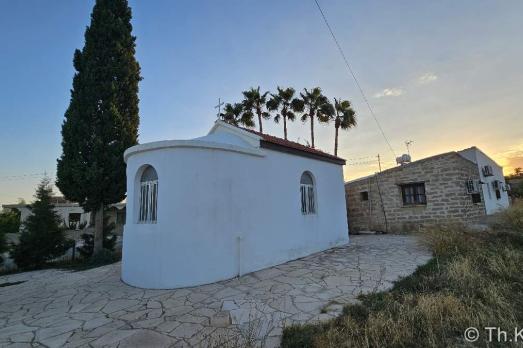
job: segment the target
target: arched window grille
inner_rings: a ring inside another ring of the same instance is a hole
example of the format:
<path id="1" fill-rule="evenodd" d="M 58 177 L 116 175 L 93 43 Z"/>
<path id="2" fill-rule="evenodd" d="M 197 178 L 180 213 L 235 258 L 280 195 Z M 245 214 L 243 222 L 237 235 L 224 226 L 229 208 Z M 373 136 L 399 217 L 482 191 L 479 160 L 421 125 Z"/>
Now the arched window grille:
<path id="1" fill-rule="evenodd" d="M 300 183 L 301 203 L 301 208 L 302 214 L 307 215 L 316 213 L 315 200 L 315 193 L 313 179 L 310 173 L 304 172 L 301 177 Z"/>
<path id="2" fill-rule="evenodd" d="M 140 184 L 139 207 L 139 217 L 138 221 L 142 223 L 152 223 L 156 222 L 157 218 L 157 209 L 158 187 L 158 178 L 157 174 L 155 170 L 152 166 L 148 166 L 141 175 Z"/>

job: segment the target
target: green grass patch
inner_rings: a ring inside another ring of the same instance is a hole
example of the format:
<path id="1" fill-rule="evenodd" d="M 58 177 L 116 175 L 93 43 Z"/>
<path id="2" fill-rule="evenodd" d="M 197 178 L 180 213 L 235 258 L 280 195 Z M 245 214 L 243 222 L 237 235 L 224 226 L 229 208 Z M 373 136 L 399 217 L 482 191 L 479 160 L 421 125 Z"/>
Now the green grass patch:
<path id="1" fill-rule="evenodd" d="M 460 347 L 470 345 L 463 338 L 464 330 L 469 327 L 478 327 L 481 335 L 475 346 L 503 346 L 509 343 L 487 343 L 487 334 L 482 328 L 490 326 L 499 327 L 510 332 L 523 323 L 523 207 L 518 205 L 499 215 L 488 232 L 471 231 L 462 226 L 440 226 L 424 230 L 423 236 L 433 253 L 433 258 L 426 264 L 420 267 L 411 275 L 396 282 L 392 290 L 359 296 L 360 303 L 346 306 L 339 317 L 330 321 L 315 325 L 292 326 L 284 329 L 281 347 Z"/>

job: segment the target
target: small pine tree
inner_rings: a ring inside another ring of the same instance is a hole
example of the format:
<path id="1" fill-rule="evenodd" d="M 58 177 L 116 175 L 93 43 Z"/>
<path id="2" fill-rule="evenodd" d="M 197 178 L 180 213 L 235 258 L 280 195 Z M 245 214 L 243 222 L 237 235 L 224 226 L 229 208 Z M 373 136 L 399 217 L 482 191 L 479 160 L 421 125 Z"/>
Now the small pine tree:
<path id="1" fill-rule="evenodd" d="M 51 202 L 52 194 L 52 190 L 49 178 L 44 178 L 38 186 L 35 195 L 36 200 L 31 207 L 32 213 L 23 224 L 22 231 L 19 243 L 13 246 L 12 256 L 17 266 L 23 269 L 42 267 L 46 262 L 64 254 L 70 244 L 66 239 L 59 215 L 55 211 Z"/>
<path id="2" fill-rule="evenodd" d="M 104 217 L 103 236 L 103 249 L 113 252 L 115 246 L 117 237 L 112 232 L 115 227 L 115 223 L 109 223 L 107 217 Z M 94 247 L 94 238 L 93 234 L 83 233 L 81 237 L 84 243 L 83 246 L 76 248 L 83 258 L 87 258 L 91 257 L 93 253 Z"/>

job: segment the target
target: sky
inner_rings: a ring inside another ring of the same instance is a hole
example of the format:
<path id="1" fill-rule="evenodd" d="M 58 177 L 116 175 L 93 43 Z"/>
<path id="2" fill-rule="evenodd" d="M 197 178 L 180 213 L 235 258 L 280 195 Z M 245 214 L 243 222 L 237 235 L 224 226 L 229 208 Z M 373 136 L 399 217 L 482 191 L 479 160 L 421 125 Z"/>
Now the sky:
<path id="1" fill-rule="evenodd" d="M 396 155 L 407 152 L 405 142 L 412 141 L 410 152 L 414 160 L 476 145 L 504 167 L 506 175 L 523 164 L 523 44 L 523 0 L 366 1 L 318 0 L 322 7 Z M 395 166 L 394 154 L 387 144 L 336 48 L 313 0 L 138 1 L 129 0 L 133 15 L 133 33 L 137 38 L 136 56 L 141 66 L 139 143 L 171 139 L 188 139 L 206 134 L 216 120 L 216 101 L 239 102 L 242 91 L 258 84 L 264 91 L 290 86 L 298 90 L 319 86 L 329 98 L 341 98 L 350 100 L 357 114 L 358 127 L 340 133 L 339 155 L 348 160 L 343 172 L 346 181 L 378 171 L 377 154 L 381 157 L 383 169 Z M 0 0 L 0 204 L 15 203 L 21 198 L 30 201 L 43 172 L 53 178 L 56 171 L 56 160 L 61 154 L 61 125 L 69 100 L 73 74 L 72 58 L 74 50 L 82 47 L 94 0 L 14 1 Z M 316 146 L 326 152 L 333 153 L 335 128 L 331 124 L 316 126 Z M 310 137 L 308 125 L 298 121 L 289 125 L 289 139 L 305 143 Z M 282 125 L 266 120 L 263 131 L 283 137 Z"/>

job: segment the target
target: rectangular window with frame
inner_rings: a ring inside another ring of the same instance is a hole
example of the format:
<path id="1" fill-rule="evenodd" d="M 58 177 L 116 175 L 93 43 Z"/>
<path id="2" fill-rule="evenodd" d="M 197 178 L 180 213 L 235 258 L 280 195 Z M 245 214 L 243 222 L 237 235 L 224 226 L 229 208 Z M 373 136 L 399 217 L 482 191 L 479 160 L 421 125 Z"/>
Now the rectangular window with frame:
<path id="1" fill-rule="evenodd" d="M 499 181 L 498 180 L 494 180 L 492 183 L 492 186 L 495 192 L 496 198 L 497 200 L 501 199 L 501 186 Z"/>
<path id="2" fill-rule="evenodd" d="M 478 193 L 479 191 L 479 184 L 478 180 L 477 180 L 470 179 L 466 181 L 466 185 L 467 193 L 470 194 Z"/>
<path id="3" fill-rule="evenodd" d="M 481 203 L 481 194 L 479 193 L 474 193 L 472 194 L 471 195 L 472 203 L 477 204 Z"/>
<path id="4" fill-rule="evenodd" d="M 403 205 L 407 206 L 412 205 L 425 205 L 427 204 L 425 187 L 425 183 L 411 183 L 400 185 L 403 203 Z"/>

